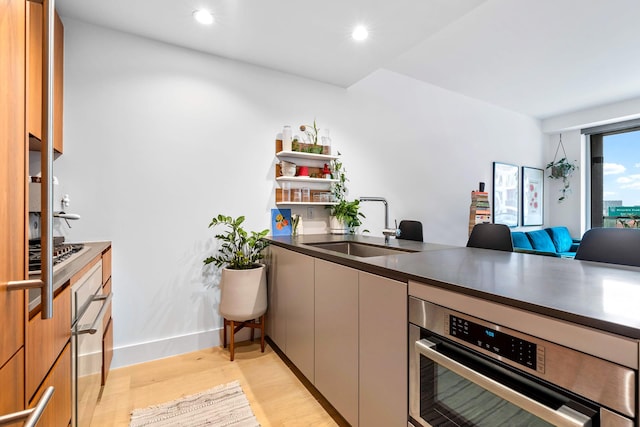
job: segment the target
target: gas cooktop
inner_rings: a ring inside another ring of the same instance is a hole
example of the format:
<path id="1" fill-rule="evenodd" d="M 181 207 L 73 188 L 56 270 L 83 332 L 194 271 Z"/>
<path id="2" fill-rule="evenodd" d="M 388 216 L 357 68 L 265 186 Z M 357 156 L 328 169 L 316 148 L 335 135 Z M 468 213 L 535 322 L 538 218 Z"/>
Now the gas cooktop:
<path id="1" fill-rule="evenodd" d="M 58 266 L 72 257 L 72 255 L 80 251 L 84 248 L 84 244 L 80 243 L 64 243 L 64 237 L 54 237 L 53 255 L 53 265 Z M 41 272 L 41 249 L 40 240 L 30 240 L 29 245 L 29 274 L 35 274 Z"/>

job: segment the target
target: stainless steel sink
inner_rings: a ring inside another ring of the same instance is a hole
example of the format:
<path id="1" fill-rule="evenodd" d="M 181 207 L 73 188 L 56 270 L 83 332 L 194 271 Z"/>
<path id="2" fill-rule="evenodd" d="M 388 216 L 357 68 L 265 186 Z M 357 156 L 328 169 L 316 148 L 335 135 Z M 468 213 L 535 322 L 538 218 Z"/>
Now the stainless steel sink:
<path id="1" fill-rule="evenodd" d="M 360 257 L 371 257 L 389 255 L 395 255 L 405 253 L 412 253 L 418 251 L 405 249 L 374 245 L 364 243 L 348 241 L 341 241 L 339 242 L 304 243 L 306 245 L 327 250 Z"/>

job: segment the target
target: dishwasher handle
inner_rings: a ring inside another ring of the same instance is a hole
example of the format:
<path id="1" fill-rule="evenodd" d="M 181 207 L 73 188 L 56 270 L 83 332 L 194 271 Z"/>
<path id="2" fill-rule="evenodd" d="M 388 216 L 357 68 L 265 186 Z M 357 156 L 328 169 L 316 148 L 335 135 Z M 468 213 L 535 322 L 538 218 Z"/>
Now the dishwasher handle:
<path id="1" fill-rule="evenodd" d="M 556 410 L 547 406 L 492 379 L 437 351 L 436 344 L 426 339 L 415 341 L 415 348 L 418 353 L 469 381 L 505 400 L 556 426 L 563 427 L 591 427 L 591 418 L 565 405 Z"/>
<path id="2" fill-rule="evenodd" d="M 101 320 L 105 312 L 108 307 L 114 293 L 110 292 L 109 294 L 105 295 L 102 294 L 93 296 L 91 302 L 102 301 L 104 302 L 98 313 L 92 322 L 90 326 L 83 325 L 73 332 L 75 335 L 90 334 L 95 334 L 98 330 L 97 326 L 99 321 Z"/>

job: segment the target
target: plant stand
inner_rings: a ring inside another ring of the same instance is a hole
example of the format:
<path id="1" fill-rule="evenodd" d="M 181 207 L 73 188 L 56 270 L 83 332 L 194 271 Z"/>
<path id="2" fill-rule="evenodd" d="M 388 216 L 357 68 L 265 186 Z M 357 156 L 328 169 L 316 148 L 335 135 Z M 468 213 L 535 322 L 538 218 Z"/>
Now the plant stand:
<path id="1" fill-rule="evenodd" d="M 261 335 L 261 352 L 264 353 L 265 345 L 265 316 L 264 314 L 257 319 L 253 319 L 248 321 L 242 321 L 240 322 L 224 318 L 223 321 L 223 347 L 227 348 L 227 327 L 230 327 L 230 332 L 231 332 L 229 345 L 230 347 L 230 361 L 234 361 L 235 343 L 235 334 L 243 328 L 246 327 L 251 328 L 250 334 L 251 332 L 250 340 L 254 342 L 254 333 L 255 329 L 260 329 Z"/>
<path id="2" fill-rule="evenodd" d="M 237 270 L 226 268 L 222 268 L 220 312 L 223 318 L 223 342 L 225 349 L 227 344 L 227 326 L 231 327 L 230 346 L 230 361 L 234 360 L 235 341 L 234 334 L 244 327 L 251 327 L 251 339 L 254 339 L 254 330 L 259 328 L 261 332 L 261 351 L 264 352 L 265 319 L 264 315 L 267 309 L 267 301 L 266 266 L 261 264 L 259 268 Z M 255 319 L 261 320 L 258 324 Z"/>

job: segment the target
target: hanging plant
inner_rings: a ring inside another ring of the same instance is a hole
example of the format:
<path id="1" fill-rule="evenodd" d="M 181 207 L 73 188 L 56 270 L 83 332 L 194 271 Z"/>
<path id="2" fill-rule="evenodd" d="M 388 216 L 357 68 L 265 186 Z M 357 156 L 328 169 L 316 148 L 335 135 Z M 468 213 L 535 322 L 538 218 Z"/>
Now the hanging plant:
<path id="1" fill-rule="evenodd" d="M 563 186 L 560 190 L 561 195 L 558 199 L 559 203 L 565 200 L 568 195 L 571 191 L 570 186 L 570 179 L 573 174 L 578 168 L 577 161 L 568 162 L 565 149 L 562 143 L 562 135 L 560 134 L 559 143 L 554 158 L 554 160 L 546 165 L 546 169 L 550 171 L 548 177 L 552 179 L 562 179 Z M 563 151 L 563 157 L 557 160 L 558 154 L 560 147 Z"/>

